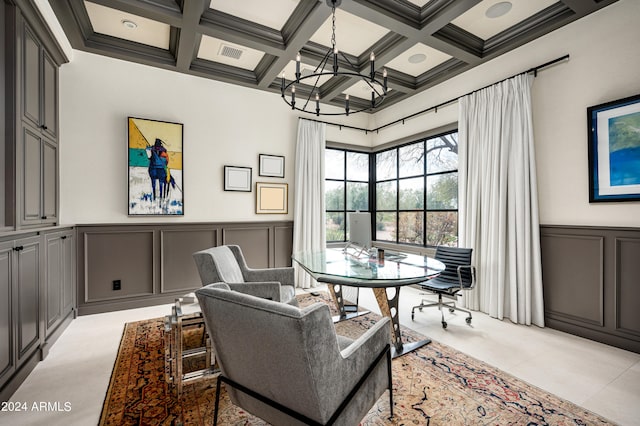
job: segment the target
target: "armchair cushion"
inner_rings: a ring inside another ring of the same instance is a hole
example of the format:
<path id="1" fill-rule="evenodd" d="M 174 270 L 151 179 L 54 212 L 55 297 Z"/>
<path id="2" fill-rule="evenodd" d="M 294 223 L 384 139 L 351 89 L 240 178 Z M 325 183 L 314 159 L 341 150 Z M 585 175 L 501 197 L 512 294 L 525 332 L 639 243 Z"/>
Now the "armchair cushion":
<path id="1" fill-rule="evenodd" d="M 239 245 L 225 245 L 211 248 L 194 253 L 193 256 L 203 285 L 218 282 L 225 282 L 235 291 L 297 306 L 297 300 L 295 296 L 295 284 L 294 271 L 293 267 L 254 269 L 248 267 Z"/>
<path id="2" fill-rule="evenodd" d="M 295 298 L 295 289 L 291 286 L 283 286 L 278 282 L 247 282 L 243 283 L 228 283 L 231 290 L 232 290 L 262 298 L 277 301 L 290 301 Z M 293 305 L 297 306 L 297 302 Z"/>
<path id="3" fill-rule="evenodd" d="M 222 246 L 216 250 L 210 252 L 217 267 L 217 272 L 223 282 L 243 283 L 245 280 L 239 265 L 234 255 L 229 248 L 230 247 Z"/>

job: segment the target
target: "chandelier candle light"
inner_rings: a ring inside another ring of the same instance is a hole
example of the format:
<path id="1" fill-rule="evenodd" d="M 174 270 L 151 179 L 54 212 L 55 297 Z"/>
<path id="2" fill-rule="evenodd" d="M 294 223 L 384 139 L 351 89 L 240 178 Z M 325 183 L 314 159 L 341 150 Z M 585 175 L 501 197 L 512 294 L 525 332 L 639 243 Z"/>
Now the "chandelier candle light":
<path id="1" fill-rule="evenodd" d="M 331 47 L 311 74 L 302 75 L 300 70 L 301 58 L 300 52 L 296 56 L 295 79 L 287 83 L 284 71 L 281 77 L 281 95 L 283 99 L 292 109 L 317 115 L 347 115 L 367 110 L 373 110 L 381 104 L 387 94 L 387 72 L 384 68 L 381 82 L 376 75 L 375 68 L 375 55 L 372 51 L 369 57 L 370 63 L 370 75 L 361 74 L 357 67 L 353 64 L 345 54 L 337 49 L 335 36 L 336 28 L 335 9 L 340 5 L 342 0 L 326 0 L 326 4 L 332 8 L 332 26 Z M 350 106 L 349 93 L 344 96 L 344 112 L 320 112 L 320 89 L 318 85 L 321 76 L 331 76 L 335 77 L 342 76 L 359 79 L 365 82 L 371 89 L 371 100 L 370 105 L 351 111 Z M 303 106 L 296 105 L 296 85 L 305 80 L 316 78 Z M 344 70 L 339 68 L 339 56 L 350 66 L 351 70 Z M 315 93 L 315 112 L 309 105 L 311 98 Z M 329 59 L 333 62 L 331 70 L 329 67 Z M 285 96 L 288 90 L 290 93 L 290 97 Z"/>

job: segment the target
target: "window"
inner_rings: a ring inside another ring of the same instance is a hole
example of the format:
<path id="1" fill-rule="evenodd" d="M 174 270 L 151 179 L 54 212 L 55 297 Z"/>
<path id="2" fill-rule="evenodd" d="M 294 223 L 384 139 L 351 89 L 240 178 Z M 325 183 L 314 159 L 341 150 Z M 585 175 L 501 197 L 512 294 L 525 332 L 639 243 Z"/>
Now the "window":
<path id="1" fill-rule="evenodd" d="M 327 148 L 325 156 L 325 198 L 326 220 L 326 242 L 343 242 L 348 240 L 348 229 L 346 229 L 346 212 L 361 211 L 369 211 L 369 154 L 339 149 L 331 149 Z"/>
<path id="2" fill-rule="evenodd" d="M 442 245 L 457 246 L 458 234 L 458 133 L 453 132 L 376 153 L 375 158 L 375 214 L 376 218 L 375 239 L 393 242 L 433 246 Z"/>
<path id="3" fill-rule="evenodd" d="M 371 154 L 341 149 L 327 148 L 325 156 L 325 188 L 326 234 L 327 242 L 348 242 L 347 213 L 355 211 L 371 211 L 375 219 L 374 240 L 426 246 L 457 246 L 458 240 L 458 135 L 456 131 L 421 140 Z M 373 176 L 370 189 L 369 175 Z"/>

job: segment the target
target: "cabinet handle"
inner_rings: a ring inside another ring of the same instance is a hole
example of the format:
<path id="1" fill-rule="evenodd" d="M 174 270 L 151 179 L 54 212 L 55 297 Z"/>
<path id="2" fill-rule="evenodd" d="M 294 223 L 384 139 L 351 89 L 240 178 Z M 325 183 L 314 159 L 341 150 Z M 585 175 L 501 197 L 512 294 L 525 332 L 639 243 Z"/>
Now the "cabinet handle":
<path id="1" fill-rule="evenodd" d="M 45 125 L 41 125 L 41 127 L 43 130 L 47 130 L 49 128 Z"/>
<path id="2" fill-rule="evenodd" d="M 14 251 L 21 251 L 25 248 L 22 246 L 18 246 L 14 248 Z"/>
<path id="3" fill-rule="evenodd" d="M 47 217 L 45 214 L 45 216 L 41 216 L 41 220 L 42 218 L 43 220 L 48 218 Z"/>
<path id="4" fill-rule="evenodd" d="M 61 239 L 64 240 L 68 237 L 66 236 L 62 236 Z"/>

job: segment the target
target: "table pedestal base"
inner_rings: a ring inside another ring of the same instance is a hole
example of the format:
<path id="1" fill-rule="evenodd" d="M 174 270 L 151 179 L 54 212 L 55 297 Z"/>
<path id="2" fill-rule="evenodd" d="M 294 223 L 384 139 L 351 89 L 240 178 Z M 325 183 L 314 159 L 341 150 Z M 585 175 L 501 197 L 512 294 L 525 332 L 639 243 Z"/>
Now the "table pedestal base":
<path id="1" fill-rule="evenodd" d="M 415 342 L 407 343 L 403 343 L 399 350 L 397 346 L 393 345 L 391 349 L 392 355 L 392 359 L 406 354 L 428 344 L 433 340 L 427 338 L 423 340 Z"/>
<path id="2" fill-rule="evenodd" d="M 384 287 L 372 288 L 382 315 L 391 319 L 392 353 L 393 358 L 400 356 L 417 349 L 431 342 L 431 339 L 425 339 L 417 342 L 405 343 L 403 342 L 400 329 L 398 308 L 399 304 L 399 297 L 401 286 Z M 347 313 L 345 310 L 344 300 L 342 294 L 342 285 L 328 283 L 328 287 L 332 296 L 338 307 L 340 315 L 333 317 L 333 321 L 336 322 L 347 320 L 369 312 L 357 312 Z M 388 290 L 392 290 L 393 294 L 390 296 Z"/>
<path id="3" fill-rule="evenodd" d="M 370 311 L 359 311 L 357 312 L 347 313 L 333 316 L 332 319 L 334 323 L 336 323 L 354 318 L 363 315 L 370 313 Z"/>
<path id="4" fill-rule="evenodd" d="M 332 317 L 334 323 L 354 318 L 358 316 L 364 315 L 369 313 L 369 311 L 358 311 L 358 306 L 350 305 L 349 308 L 353 308 L 355 310 L 349 311 L 345 305 L 343 296 L 342 285 L 338 284 L 328 284 L 329 289 L 332 297 L 337 306 L 340 314 Z"/>

